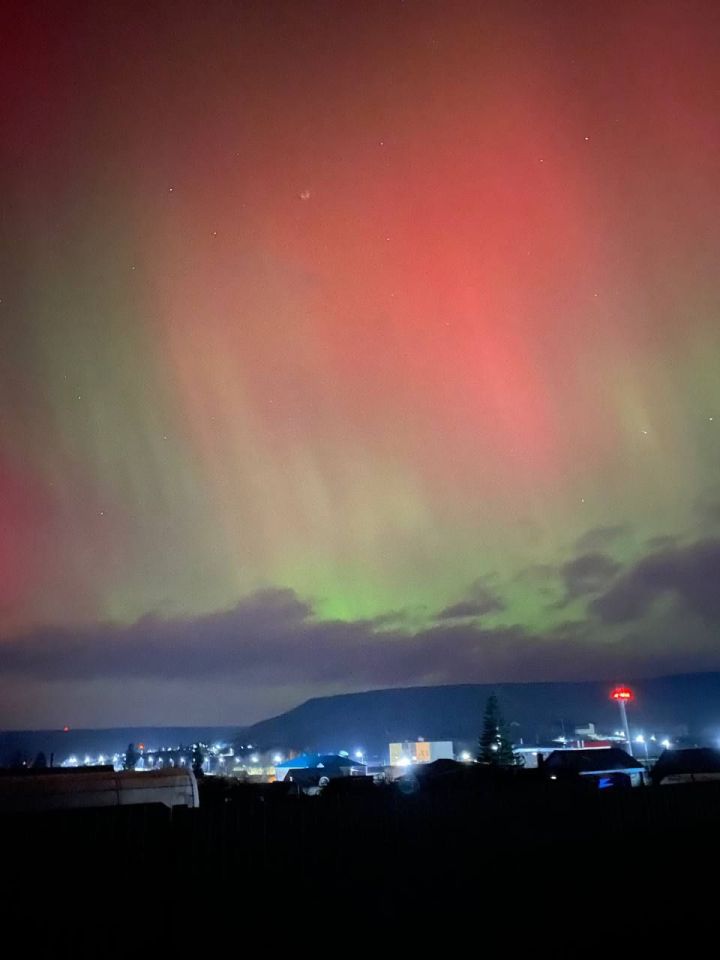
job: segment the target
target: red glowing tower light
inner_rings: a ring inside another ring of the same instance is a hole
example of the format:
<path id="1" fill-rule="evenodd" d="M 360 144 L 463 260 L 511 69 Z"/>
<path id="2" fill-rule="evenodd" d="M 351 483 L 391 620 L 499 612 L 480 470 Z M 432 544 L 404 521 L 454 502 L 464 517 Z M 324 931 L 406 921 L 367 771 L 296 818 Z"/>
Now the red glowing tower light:
<path id="1" fill-rule="evenodd" d="M 620 711 L 622 726 L 626 741 L 628 754 L 632 755 L 632 743 L 627 719 L 626 708 L 626 704 L 634 701 L 634 693 L 628 686 L 618 686 L 611 691 L 610 698 L 617 703 Z"/>

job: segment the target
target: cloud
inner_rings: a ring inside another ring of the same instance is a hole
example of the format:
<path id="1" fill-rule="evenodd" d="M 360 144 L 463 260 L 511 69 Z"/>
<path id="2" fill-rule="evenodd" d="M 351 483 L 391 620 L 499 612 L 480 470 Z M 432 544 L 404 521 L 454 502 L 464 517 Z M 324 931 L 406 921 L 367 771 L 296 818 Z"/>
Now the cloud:
<path id="1" fill-rule="evenodd" d="M 482 616 L 490 613 L 499 612 L 505 610 L 505 604 L 495 593 L 491 591 L 480 581 L 475 581 L 465 598 L 446 607 L 435 616 L 437 621 L 461 619 Z"/>
<path id="2" fill-rule="evenodd" d="M 204 682 L 215 679 L 221 685 L 236 677 L 239 689 L 260 685 L 352 689 L 413 684 L 453 682 L 471 677 L 481 679 L 488 669 L 512 677 L 517 661 L 542 670 L 548 650 L 540 653 L 537 639 L 519 627 L 488 629 L 460 621 L 439 624 L 416 632 L 407 628 L 377 631 L 371 621 L 318 621 L 311 607 L 290 590 L 266 590 L 246 598 L 229 611 L 184 619 L 145 617 L 128 627 L 108 624 L 81 630 L 44 630 L 0 641 L 0 675 L 21 677 L 35 681 L 68 683 L 113 681 L 119 684 Z"/>
<path id="3" fill-rule="evenodd" d="M 611 581 L 620 569 L 620 565 L 605 554 L 599 553 L 588 553 L 565 563 L 560 569 L 560 573 L 566 592 L 565 603 L 582 596 L 600 591 Z"/>
<path id="4" fill-rule="evenodd" d="M 694 511 L 700 522 L 705 528 L 710 527 L 714 528 L 720 526 L 720 485 L 704 492 L 696 501 L 694 505 Z"/>
<path id="5" fill-rule="evenodd" d="M 148 677 L 180 678 L 209 676 L 250 667 L 290 646 L 298 631 L 305 629 L 313 610 L 290 589 L 269 589 L 257 592 L 244 599 L 231 610 L 188 618 L 163 619 L 150 614 L 127 626 L 104 624 L 74 630 L 67 628 L 43 629 L 0 642 L 0 673 L 13 672 L 52 680 L 104 677 Z"/>
<path id="6" fill-rule="evenodd" d="M 660 535 L 649 538 L 646 542 L 646 547 L 653 553 L 666 550 L 675 547 L 678 543 L 679 539 L 677 536 L 669 535 Z"/>
<path id="7" fill-rule="evenodd" d="M 629 528 L 625 525 L 609 525 L 592 528 L 577 539 L 576 544 L 576 551 L 581 554 L 602 551 L 606 549 L 620 537 L 629 532 Z"/>
<path id="8" fill-rule="evenodd" d="M 550 564 L 546 564 L 536 563 L 522 569 L 512 578 L 517 582 L 530 584 L 545 583 L 551 580 L 556 580 L 558 572 L 557 566 Z"/>
<path id="9" fill-rule="evenodd" d="M 143 716 L 162 716 L 183 717 L 181 703 L 196 716 L 212 714 L 212 689 L 229 717 L 235 690 L 239 716 L 244 710 L 256 717 L 275 706 L 290 704 L 308 696 L 364 689 L 428 684 L 594 678 L 715 668 L 720 660 L 716 639 L 720 613 L 720 539 L 708 539 L 683 548 L 675 547 L 650 554 L 623 572 L 605 554 L 588 554 L 564 565 L 562 583 L 580 597 L 605 584 L 590 605 L 590 615 L 536 631 L 524 625 L 486 626 L 476 618 L 502 607 L 502 601 L 478 582 L 466 596 L 423 627 L 395 613 L 386 620 L 320 621 L 312 605 L 289 589 L 266 589 L 246 597 L 229 610 L 177 619 L 147 616 L 130 625 L 103 624 L 75 629 L 48 628 L 0 639 L 0 692 L 24 691 L 35 698 L 37 708 L 61 717 L 71 716 L 77 704 L 97 704 L 100 690 L 118 723 L 134 703 L 143 703 Z M 656 599 L 670 597 L 671 603 L 652 611 Z M 102 707 L 87 706 L 87 714 L 107 715 Z M 195 708 L 187 691 L 198 690 Z"/>
<path id="10" fill-rule="evenodd" d="M 589 609 L 605 624 L 621 623 L 639 619 L 649 612 L 654 602 L 662 597 L 669 597 L 679 602 L 687 612 L 694 614 L 705 621 L 720 621 L 720 539 L 709 538 L 684 547 L 672 547 L 646 556 L 627 571 L 605 592 L 594 600 Z"/>

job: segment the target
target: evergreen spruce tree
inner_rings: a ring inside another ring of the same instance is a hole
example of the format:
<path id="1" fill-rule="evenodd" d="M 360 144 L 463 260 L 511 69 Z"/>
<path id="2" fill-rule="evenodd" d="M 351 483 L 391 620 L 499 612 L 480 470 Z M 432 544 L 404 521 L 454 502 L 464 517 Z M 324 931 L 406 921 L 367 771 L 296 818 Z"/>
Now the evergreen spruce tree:
<path id="1" fill-rule="evenodd" d="M 192 753 L 192 770 L 197 779 L 204 776 L 203 766 L 205 755 L 200 743 L 193 744 Z"/>
<path id="2" fill-rule="evenodd" d="M 498 700 L 496 694 L 491 694 L 488 698 L 484 714 L 482 731 L 479 740 L 478 762 L 495 767 L 504 767 L 516 765 L 518 760 L 513 753 L 511 743 L 505 734 L 503 720 Z"/>
<path id="3" fill-rule="evenodd" d="M 123 765 L 125 770 L 134 770 L 140 758 L 140 754 L 136 749 L 134 744 L 130 743 L 125 755 Z"/>

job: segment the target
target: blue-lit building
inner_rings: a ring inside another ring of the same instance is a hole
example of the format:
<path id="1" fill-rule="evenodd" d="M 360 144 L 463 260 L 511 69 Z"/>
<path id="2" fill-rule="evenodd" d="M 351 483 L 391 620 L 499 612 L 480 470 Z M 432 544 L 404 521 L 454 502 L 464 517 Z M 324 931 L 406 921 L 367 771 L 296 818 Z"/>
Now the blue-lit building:
<path id="1" fill-rule="evenodd" d="M 328 754 L 304 753 L 294 758 L 277 763 L 275 767 L 277 780 L 295 782 L 305 786 L 323 786 L 331 780 L 341 777 L 366 775 L 366 768 L 364 764 L 344 754 Z"/>

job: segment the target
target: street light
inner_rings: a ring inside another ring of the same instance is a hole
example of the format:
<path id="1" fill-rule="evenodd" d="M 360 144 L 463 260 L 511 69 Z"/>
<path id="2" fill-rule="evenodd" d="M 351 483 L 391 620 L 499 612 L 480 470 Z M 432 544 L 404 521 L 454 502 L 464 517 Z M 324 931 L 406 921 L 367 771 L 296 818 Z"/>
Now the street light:
<path id="1" fill-rule="evenodd" d="M 632 755 L 632 745 L 629 730 L 626 712 L 626 703 L 634 701 L 634 696 L 633 692 L 630 688 L 623 686 L 617 686 L 611 693 L 610 697 L 617 702 L 619 707 L 624 734 L 626 739 L 628 752 Z"/>

